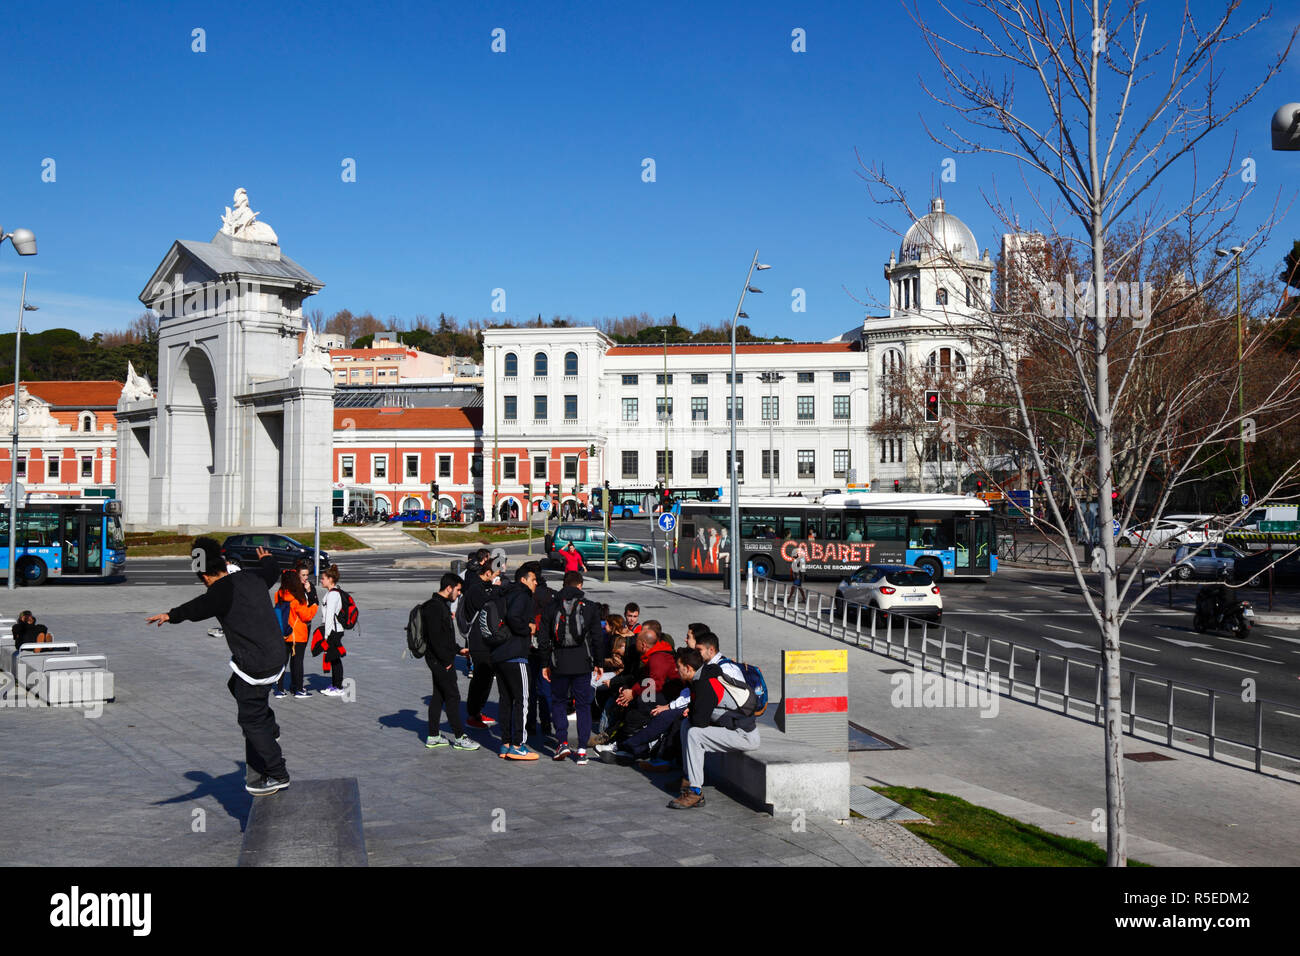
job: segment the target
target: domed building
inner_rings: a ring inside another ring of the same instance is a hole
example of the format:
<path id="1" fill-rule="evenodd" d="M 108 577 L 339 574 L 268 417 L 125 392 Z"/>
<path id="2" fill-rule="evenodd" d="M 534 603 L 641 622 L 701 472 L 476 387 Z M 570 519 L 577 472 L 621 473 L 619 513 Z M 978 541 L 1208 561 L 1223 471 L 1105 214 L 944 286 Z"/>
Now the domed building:
<path id="1" fill-rule="evenodd" d="M 994 266 L 986 248 L 982 254 L 973 232 L 961 219 L 947 211 L 942 197 L 931 200 L 929 212 L 910 227 L 883 269 L 889 288 L 889 314 L 865 317 L 862 327 L 840 338 L 859 342 L 872 380 L 869 417 L 871 458 L 869 469 L 872 490 L 892 490 L 896 479 L 901 490 L 923 491 L 958 490 L 963 473 L 938 441 L 940 424 L 925 422 L 919 406 L 927 380 L 941 392 L 961 390 L 974 365 L 974 345 L 980 325 L 974 319 L 991 307 L 990 281 Z"/>

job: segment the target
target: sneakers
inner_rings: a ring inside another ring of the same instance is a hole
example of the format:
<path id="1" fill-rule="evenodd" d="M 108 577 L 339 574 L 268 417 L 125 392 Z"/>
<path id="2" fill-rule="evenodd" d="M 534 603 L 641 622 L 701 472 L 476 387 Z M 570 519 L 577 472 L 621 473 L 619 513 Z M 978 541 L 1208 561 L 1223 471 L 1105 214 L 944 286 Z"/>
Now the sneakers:
<path id="1" fill-rule="evenodd" d="M 697 793 L 689 789 L 687 790 L 666 806 L 671 809 L 690 809 L 705 806 L 705 799 L 702 793 Z"/>
<path id="2" fill-rule="evenodd" d="M 268 795 L 289 786 L 290 782 L 288 777 L 280 778 L 273 778 L 269 776 L 264 776 L 256 783 L 246 783 L 245 790 L 255 796 Z"/>
<path id="3" fill-rule="evenodd" d="M 504 759 L 508 759 L 513 748 L 508 744 L 503 744 L 499 749 L 498 753 L 500 758 Z"/>
<path id="4" fill-rule="evenodd" d="M 496 720 L 485 715 L 470 716 L 466 722 L 467 726 L 480 729 L 484 729 L 489 728 L 497 724 Z"/>
<path id="5" fill-rule="evenodd" d="M 480 749 L 481 745 L 466 735 L 455 738 L 451 741 L 451 745 L 455 750 L 470 751 L 474 751 Z"/>
<path id="6" fill-rule="evenodd" d="M 311 692 L 305 689 L 303 689 L 293 694 L 292 696 L 299 699 L 304 699 L 313 696 Z"/>
<path id="7" fill-rule="evenodd" d="M 576 753 L 576 765 L 586 765 L 588 762 L 588 755 L 586 749 L 580 748 Z"/>
<path id="8" fill-rule="evenodd" d="M 273 691 L 273 697 L 276 699 L 283 699 L 289 696 L 287 692 L 281 689 L 277 689 Z"/>
<path id="9" fill-rule="evenodd" d="M 572 752 L 567 742 L 563 742 L 558 745 L 553 756 L 553 761 L 561 761 L 568 757 Z"/>
<path id="10" fill-rule="evenodd" d="M 331 686 L 319 691 L 323 696 L 336 697 L 343 696 L 343 689 Z"/>
<path id="11" fill-rule="evenodd" d="M 224 639 L 224 630 L 219 627 L 209 628 L 207 632 L 208 636 L 218 638 Z"/>
<path id="12" fill-rule="evenodd" d="M 435 749 L 448 746 L 448 741 L 440 734 L 436 734 L 427 738 L 426 743 L 426 749 Z"/>
<path id="13" fill-rule="evenodd" d="M 508 747 L 501 755 L 507 759 L 522 761 L 534 761 L 539 759 L 538 754 L 523 745 Z"/>

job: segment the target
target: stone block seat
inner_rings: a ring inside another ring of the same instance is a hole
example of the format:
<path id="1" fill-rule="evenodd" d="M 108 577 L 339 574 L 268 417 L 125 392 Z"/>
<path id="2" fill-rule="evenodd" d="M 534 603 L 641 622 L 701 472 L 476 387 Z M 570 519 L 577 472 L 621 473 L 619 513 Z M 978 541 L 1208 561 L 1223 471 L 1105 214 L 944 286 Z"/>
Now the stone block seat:
<path id="1" fill-rule="evenodd" d="M 15 648 L 12 636 L 0 637 L 0 667 L 16 681 L 21 677 L 27 692 L 49 705 L 62 706 L 114 700 L 115 696 L 114 674 L 108 669 L 106 655 L 81 653 L 76 642 L 49 642 L 38 645 L 29 644 L 20 650 Z M 9 683 L 5 692 L 13 692 L 13 685 Z"/>
<path id="2" fill-rule="evenodd" d="M 744 803 L 773 814 L 788 814 L 798 810 L 810 815 L 840 819 L 849 818 L 850 771 L 846 751 L 831 752 L 781 733 L 773 721 L 777 702 L 771 702 L 766 713 L 759 721 L 760 745 L 755 751 L 705 754 L 705 781 Z"/>

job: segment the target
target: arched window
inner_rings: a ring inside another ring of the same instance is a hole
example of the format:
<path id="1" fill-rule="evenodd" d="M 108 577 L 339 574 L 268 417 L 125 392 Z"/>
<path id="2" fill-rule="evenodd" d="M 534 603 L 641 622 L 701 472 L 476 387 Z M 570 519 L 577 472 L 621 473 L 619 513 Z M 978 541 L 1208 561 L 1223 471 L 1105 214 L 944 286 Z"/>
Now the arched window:
<path id="1" fill-rule="evenodd" d="M 508 378 L 513 378 L 517 377 L 518 359 L 515 353 L 510 352 L 505 355 L 504 364 L 504 376 Z"/>
<path id="2" fill-rule="evenodd" d="M 84 433 L 94 432 L 95 420 L 93 413 L 87 412 L 82 412 L 80 418 L 80 430 Z"/>
<path id="3" fill-rule="evenodd" d="M 533 373 L 535 377 L 544 377 L 548 375 L 548 359 L 546 353 L 538 351 L 534 357 L 534 371 Z"/>
<path id="4" fill-rule="evenodd" d="M 897 349 L 886 349 L 881 356 L 881 375 L 883 379 L 902 371 L 902 353 Z"/>
<path id="5" fill-rule="evenodd" d="M 941 306 L 946 306 L 948 303 L 948 293 L 946 289 L 941 288 L 936 291 L 936 305 Z"/>
<path id="6" fill-rule="evenodd" d="M 963 375 L 966 371 L 966 362 L 963 355 L 956 348 L 942 347 L 931 352 L 927 360 L 927 371 L 933 375 L 952 374 Z"/>
<path id="7" fill-rule="evenodd" d="M 564 376 L 577 376 L 578 372 L 578 357 L 576 352 L 570 351 L 565 354 L 564 363 Z"/>

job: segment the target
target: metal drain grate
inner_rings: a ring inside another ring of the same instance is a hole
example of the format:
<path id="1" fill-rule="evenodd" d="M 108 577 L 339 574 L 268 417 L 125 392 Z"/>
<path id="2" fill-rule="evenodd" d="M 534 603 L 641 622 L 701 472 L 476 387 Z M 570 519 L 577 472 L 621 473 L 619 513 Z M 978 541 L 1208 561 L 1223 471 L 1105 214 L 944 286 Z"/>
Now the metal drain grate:
<path id="1" fill-rule="evenodd" d="M 1126 753 L 1124 758 L 1138 762 L 1146 762 L 1171 761 L 1177 759 L 1172 757 L 1155 752 L 1138 752 L 1136 753 Z"/>
<path id="2" fill-rule="evenodd" d="M 924 816 L 909 809 L 865 786 L 850 785 L 849 806 L 851 813 L 873 820 L 898 821 L 927 821 Z"/>
<path id="3" fill-rule="evenodd" d="M 854 752 L 909 749 L 904 746 L 856 724 L 849 722 L 848 727 L 848 752 Z"/>

